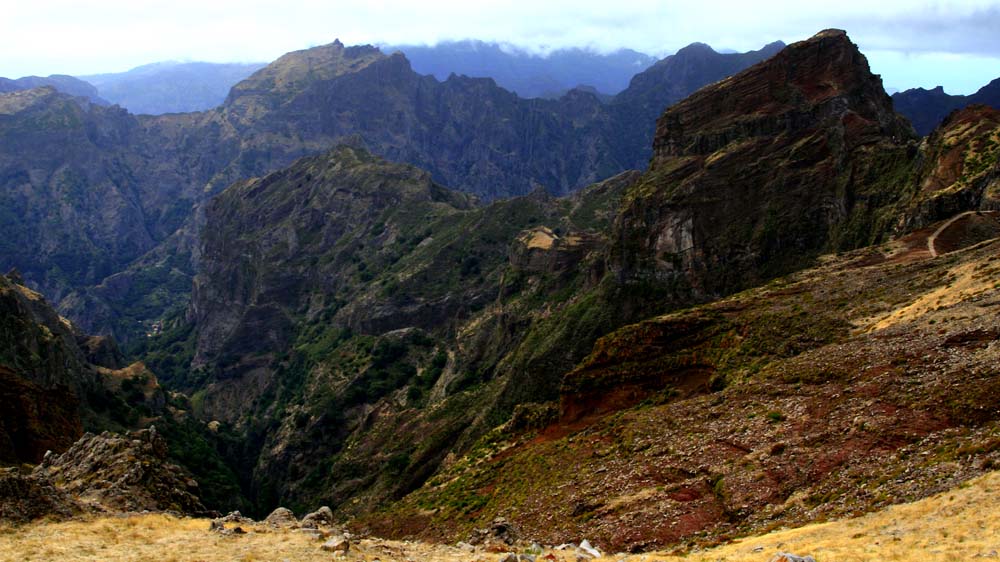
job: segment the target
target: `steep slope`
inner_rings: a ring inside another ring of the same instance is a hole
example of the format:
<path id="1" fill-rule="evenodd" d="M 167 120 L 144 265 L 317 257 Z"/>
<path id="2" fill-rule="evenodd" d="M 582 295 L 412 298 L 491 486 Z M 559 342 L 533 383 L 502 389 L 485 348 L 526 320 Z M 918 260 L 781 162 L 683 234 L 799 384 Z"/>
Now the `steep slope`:
<path id="1" fill-rule="evenodd" d="M 136 423 L 140 417 L 163 407 L 164 395 L 156 384 L 154 376 L 139 363 L 122 369 L 122 356 L 112 340 L 82 335 L 67 321 L 56 314 L 40 295 L 23 286 L 19 275 L 0 276 L 0 376 L 4 380 L 0 421 L 0 463 L 9 464 L 40 462 L 47 450 L 63 451 L 79 438 L 83 431 L 127 427 Z"/>
<path id="2" fill-rule="evenodd" d="M 672 287 L 681 298 L 714 298 L 799 266 L 826 249 L 863 246 L 879 240 L 895 226 L 896 206 L 910 194 L 916 148 L 911 127 L 892 111 L 892 104 L 861 54 L 842 31 L 829 30 L 782 50 L 778 55 L 735 76 L 705 88 L 667 110 L 658 122 L 651 166 L 643 182 L 630 191 L 616 226 L 612 268 L 623 282 L 649 280 Z"/>
<path id="3" fill-rule="evenodd" d="M 569 90 L 581 85 L 588 85 L 605 95 L 613 95 L 625 89 L 634 75 L 647 69 L 657 59 L 626 48 L 606 54 L 580 49 L 558 49 L 545 54 L 536 54 L 498 44 L 472 40 L 461 41 L 443 41 L 432 46 L 420 45 L 381 46 L 384 52 L 400 51 L 407 57 L 416 72 L 434 76 L 443 82 L 452 74 L 494 79 L 499 86 L 525 98 L 547 97 L 554 98 Z"/>
<path id="4" fill-rule="evenodd" d="M 125 108 L 132 113 L 158 115 L 168 113 L 192 112 L 209 110 L 221 105 L 233 86 L 264 66 L 264 63 L 253 64 L 192 62 L 161 62 L 137 67 L 125 72 L 84 76 L 80 77 L 94 86 L 101 97 Z"/>
<path id="5" fill-rule="evenodd" d="M 558 395 L 558 374 L 583 357 L 596 334 L 571 330 L 544 344 L 540 338 L 580 323 L 552 324 L 551 313 L 578 306 L 574 293 L 601 278 L 601 264 L 595 261 L 621 193 L 639 174 L 625 174 L 564 200 L 541 193 L 475 209 L 467 196 L 437 187 L 426 172 L 381 160 L 360 149 L 341 147 L 327 154 L 303 159 L 288 169 L 230 187 L 208 207 L 200 273 L 186 322 L 179 318 L 164 335 L 146 342 L 146 359 L 170 384 L 190 391 L 199 417 L 219 420 L 245 438 L 245 449 L 236 453 L 260 509 L 269 509 L 277 502 L 304 508 L 318 497 L 345 513 L 359 509 L 345 500 L 362 496 L 380 504 L 421 484 L 458 442 L 469 443 L 506 416 L 532 384 L 551 399 Z M 541 358 L 527 351 L 542 353 L 550 380 L 514 386 L 514 375 Z M 180 361 L 169 352 L 176 349 L 191 353 Z M 467 407 L 480 400 L 484 408 Z"/>
<path id="6" fill-rule="evenodd" d="M 603 337 L 588 358 L 565 377 L 559 422 L 525 429 L 512 424 L 494 431 L 467 454 L 387 512 L 364 518 L 356 525 L 382 536 L 460 540 L 500 515 L 525 534 L 550 545 L 585 537 L 611 551 L 710 544 L 765 530 L 852 515 L 946 491 L 1000 463 L 1000 378 L 995 367 L 1000 329 L 996 316 L 999 243 L 994 239 L 934 258 L 925 250 L 929 229 L 888 245 L 822 259 L 822 265 L 717 302 L 651 319 Z"/>
<path id="7" fill-rule="evenodd" d="M 21 276 L 14 271 L 0 279 L 0 465 L 46 464 L 48 474 L 24 481 L 9 473 L 11 481 L 0 494 L 0 518 L 28 516 L 36 509 L 10 514 L 8 501 L 23 505 L 14 496 L 48 490 L 49 475 L 58 489 L 74 493 L 76 498 L 85 491 L 95 496 L 102 509 L 180 509 L 184 511 L 200 511 L 185 490 L 196 486 L 185 482 L 175 494 L 174 468 L 166 465 L 168 461 L 185 465 L 184 482 L 190 470 L 202 485 L 201 498 L 210 508 L 245 507 L 234 473 L 222 463 L 216 449 L 225 447 L 227 434 L 208 431 L 190 415 L 191 406 L 184 397 L 163 391 L 155 374 L 139 361 L 127 366 L 113 339 L 86 335 L 55 312 L 42 296 L 24 286 Z M 106 434 L 95 437 L 83 433 L 121 432 L 155 424 L 161 429 L 160 437 L 135 435 L 152 446 L 133 451 L 132 440 Z M 68 513 L 57 499 L 40 503 L 38 515 Z M 82 461 L 95 470 L 88 476 L 76 475 L 64 482 L 60 479 L 82 469 Z M 49 457 L 47 451 L 60 454 L 74 446 L 74 451 L 61 459 Z M 140 463 L 136 458 L 151 455 Z M 155 508 L 159 499 L 167 502 Z"/>
<path id="8" fill-rule="evenodd" d="M 911 229 L 949 218 L 966 211 L 1000 211 L 1000 110 L 981 105 L 970 105 L 949 115 L 945 120 L 922 144 L 923 160 L 916 179 L 917 190 L 900 222 Z"/>
<path id="9" fill-rule="evenodd" d="M 119 108 L 103 108 L 60 94 L 50 87 L 0 95 L 0 179 L 4 187 L 0 192 L 0 260 L 5 268 L 17 267 L 31 284 L 58 303 L 71 286 L 97 282 L 151 248 L 155 243 L 142 209 L 134 169 L 139 158 L 134 152 L 141 133 L 137 121 Z"/>
<path id="10" fill-rule="evenodd" d="M 923 136 L 930 134 L 936 127 L 942 123 L 949 113 L 973 104 L 983 104 L 1000 110 L 1000 79 L 996 79 L 971 95 L 967 96 L 946 94 L 941 86 L 928 90 L 921 88 L 916 88 L 893 94 L 892 98 L 897 111 L 906 117 L 912 122 L 917 133 Z"/>

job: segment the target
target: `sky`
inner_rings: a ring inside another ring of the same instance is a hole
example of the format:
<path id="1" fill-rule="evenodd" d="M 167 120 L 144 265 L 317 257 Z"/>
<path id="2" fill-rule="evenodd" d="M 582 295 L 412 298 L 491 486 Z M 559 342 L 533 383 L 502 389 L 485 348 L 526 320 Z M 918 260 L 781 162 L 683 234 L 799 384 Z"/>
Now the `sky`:
<path id="1" fill-rule="evenodd" d="M 120 71 L 151 62 L 170 60 L 198 60 L 218 62 L 271 61 L 286 52 L 341 40 L 346 44 L 432 44 L 443 40 L 476 39 L 501 42 L 540 52 L 565 47 L 583 47 L 605 52 L 625 47 L 663 57 L 690 43 L 700 41 L 719 49 L 752 50 L 778 39 L 791 44 L 826 28 L 844 28 L 867 56 L 873 71 L 882 75 L 885 87 L 896 89 L 942 86 L 952 94 L 969 94 L 1000 75 L 1000 0 L 842 0 L 823 2 L 792 0 L 726 2 L 657 0 L 352 0 L 0 0 L 0 76 L 64 74 L 79 75 Z"/>

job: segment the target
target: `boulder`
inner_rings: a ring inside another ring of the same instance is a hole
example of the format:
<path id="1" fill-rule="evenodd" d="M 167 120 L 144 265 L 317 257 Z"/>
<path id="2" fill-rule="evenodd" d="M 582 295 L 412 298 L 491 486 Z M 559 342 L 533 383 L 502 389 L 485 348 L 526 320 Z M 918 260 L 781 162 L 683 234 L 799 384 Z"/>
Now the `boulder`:
<path id="1" fill-rule="evenodd" d="M 225 516 L 220 518 L 216 518 L 215 521 L 222 523 L 232 523 L 245 524 L 249 525 L 254 523 L 253 519 L 244 516 L 238 511 L 233 511 Z"/>
<path id="2" fill-rule="evenodd" d="M 298 521 L 292 511 L 283 507 L 278 507 L 268 515 L 264 522 L 274 527 L 292 527 L 298 525 Z"/>
<path id="3" fill-rule="evenodd" d="M 334 516 L 332 510 L 326 506 L 322 506 L 317 510 L 308 514 L 303 517 L 301 524 L 302 528 L 317 528 L 321 526 L 332 526 L 334 523 Z"/>

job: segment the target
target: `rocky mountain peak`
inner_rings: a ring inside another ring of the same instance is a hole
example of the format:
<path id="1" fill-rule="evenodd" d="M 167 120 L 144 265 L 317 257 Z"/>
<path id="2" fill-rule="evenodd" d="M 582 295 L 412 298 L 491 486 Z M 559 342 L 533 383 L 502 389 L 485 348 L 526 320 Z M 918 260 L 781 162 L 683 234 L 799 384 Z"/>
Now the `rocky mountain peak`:
<path id="1" fill-rule="evenodd" d="M 335 77 L 360 71 L 373 63 L 386 57 L 379 49 L 370 45 L 346 47 L 337 39 L 333 43 L 308 49 L 291 52 L 284 55 L 233 87 L 225 105 L 231 105 L 247 94 L 266 92 L 272 95 L 286 95 L 300 90 L 307 85 L 318 80 L 329 80 Z"/>
<path id="2" fill-rule="evenodd" d="M 893 112 L 892 103 L 882 86 L 880 77 L 871 73 L 866 59 L 842 30 L 825 30 L 807 40 L 790 45 L 775 56 L 740 73 L 703 89 L 669 109 L 658 122 L 654 143 L 654 167 L 665 158 L 686 155 L 708 155 L 737 139 L 775 135 L 805 127 L 814 127 L 820 121 L 843 128 L 845 141 L 860 145 L 879 137 L 907 138 L 912 135 L 909 126 Z"/>
<path id="3" fill-rule="evenodd" d="M 669 108 L 657 122 L 650 173 L 640 189 L 625 197 L 629 203 L 619 219 L 623 278 L 653 276 L 710 298 L 745 286 L 748 276 L 793 269 L 795 260 L 833 246 L 858 243 L 847 238 L 860 227 L 846 228 L 843 224 L 866 224 L 870 201 L 886 197 L 892 187 L 876 195 L 868 195 L 869 186 L 852 178 L 872 167 L 906 166 L 905 159 L 898 155 L 915 136 L 907 121 L 895 113 L 878 76 L 871 73 L 866 59 L 842 30 L 828 30 L 787 47 L 774 56 L 739 73 L 708 86 Z M 875 145 L 888 156 L 877 162 L 870 157 Z M 646 250 L 635 252 L 638 239 Z M 877 236 L 866 228 L 862 236 Z"/>

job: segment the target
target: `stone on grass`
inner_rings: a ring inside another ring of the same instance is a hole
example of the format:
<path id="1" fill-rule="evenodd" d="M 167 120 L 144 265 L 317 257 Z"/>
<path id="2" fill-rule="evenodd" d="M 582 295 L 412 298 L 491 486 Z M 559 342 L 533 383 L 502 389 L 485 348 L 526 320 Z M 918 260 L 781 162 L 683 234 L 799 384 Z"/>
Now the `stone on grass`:
<path id="1" fill-rule="evenodd" d="M 588 540 L 584 539 L 579 545 L 579 549 L 590 556 L 594 558 L 599 558 L 603 555 L 599 551 L 590 544 Z"/>
<path id="2" fill-rule="evenodd" d="M 779 552 L 775 556 L 771 558 L 770 562 L 817 562 L 812 556 L 800 556 L 788 553 Z"/>
<path id="3" fill-rule="evenodd" d="M 330 552 L 343 552 L 345 553 L 349 551 L 350 545 L 349 541 L 344 536 L 337 536 L 331 538 L 324 543 L 321 547 L 322 550 Z"/>
<path id="4" fill-rule="evenodd" d="M 326 506 L 322 506 L 317 510 L 304 516 L 302 520 L 302 526 L 306 528 L 317 528 L 320 526 L 332 526 L 334 523 L 334 516 L 332 510 Z"/>
<path id="5" fill-rule="evenodd" d="M 298 525 L 298 522 L 293 512 L 285 507 L 279 507 L 268 515 L 264 522 L 275 527 L 289 527 Z"/>

